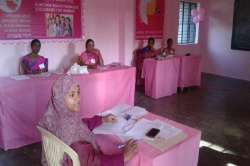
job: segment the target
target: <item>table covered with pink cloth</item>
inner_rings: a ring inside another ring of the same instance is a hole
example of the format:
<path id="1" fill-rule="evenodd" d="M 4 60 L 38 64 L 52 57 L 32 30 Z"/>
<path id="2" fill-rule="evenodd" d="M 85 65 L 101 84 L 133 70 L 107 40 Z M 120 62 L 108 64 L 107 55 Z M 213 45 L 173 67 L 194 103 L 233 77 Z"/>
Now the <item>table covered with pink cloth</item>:
<path id="1" fill-rule="evenodd" d="M 174 94 L 177 92 L 178 82 L 179 80 L 180 58 L 176 57 L 177 58 L 168 58 L 164 60 L 146 59 L 144 60 L 142 72 L 142 76 L 145 80 L 145 95 L 149 96 L 155 99 L 156 99 Z"/>
<path id="2" fill-rule="evenodd" d="M 36 128 L 38 122 L 46 110 L 49 99 L 51 95 L 51 88 L 53 83 L 60 75 L 53 74 L 47 77 L 37 76 L 29 76 L 32 78 L 25 80 L 16 80 L 7 77 L 3 78 L 0 78 L 0 147 L 6 150 L 16 148 L 40 141 L 40 136 Z M 126 103 L 132 105 L 134 104 L 135 80 L 135 68 L 129 67 L 123 67 L 117 68 L 117 67 L 103 71 L 92 70 L 90 74 L 80 75 L 75 75 L 74 77 L 80 84 L 81 92 L 81 115 L 84 117 L 89 117 L 106 110 L 118 104 Z"/>
<path id="3" fill-rule="evenodd" d="M 180 68 L 179 83 L 179 87 L 181 88 L 193 86 L 200 86 L 201 82 L 201 56 L 191 55 L 193 56 L 179 56 L 180 58 Z"/>
<path id="4" fill-rule="evenodd" d="M 139 141 L 138 144 L 138 153 L 132 160 L 125 164 L 127 166 L 197 166 L 198 161 L 199 149 L 199 145 L 201 137 L 201 131 L 197 130 L 176 122 L 164 118 L 153 114 L 149 114 L 144 118 L 151 120 L 158 119 L 167 123 L 173 126 L 182 130 L 188 137 L 183 141 L 169 149 L 163 152 L 160 151 L 143 142 Z M 102 150 L 106 154 L 114 154 L 119 153 L 117 146 L 121 144 L 120 138 L 114 136 L 104 135 L 97 135 L 96 138 L 98 143 Z"/>

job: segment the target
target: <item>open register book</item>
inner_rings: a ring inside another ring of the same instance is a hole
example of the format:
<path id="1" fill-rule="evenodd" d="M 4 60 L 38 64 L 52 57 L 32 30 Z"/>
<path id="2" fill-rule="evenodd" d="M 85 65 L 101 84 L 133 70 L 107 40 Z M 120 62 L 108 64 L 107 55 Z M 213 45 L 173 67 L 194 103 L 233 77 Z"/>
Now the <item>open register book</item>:
<path id="1" fill-rule="evenodd" d="M 130 139 L 141 140 L 155 148 L 161 151 L 164 151 L 181 142 L 187 137 L 185 133 L 180 129 L 177 128 L 162 121 L 158 120 L 153 120 L 153 121 L 143 118 L 148 112 L 143 108 L 139 107 L 135 107 L 127 105 L 119 105 L 105 112 L 101 113 L 101 115 L 113 114 L 117 116 L 117 122 L 113 124 L 105 123 L 98 127 L 92 131 L 96 134 L 106 134 L 115 135 L 121 138 L 124 142 Z M 159 129 L 160 131 L 154 138 L 150 138 L 146 136 L 147 132 L 153 128 Z"/>

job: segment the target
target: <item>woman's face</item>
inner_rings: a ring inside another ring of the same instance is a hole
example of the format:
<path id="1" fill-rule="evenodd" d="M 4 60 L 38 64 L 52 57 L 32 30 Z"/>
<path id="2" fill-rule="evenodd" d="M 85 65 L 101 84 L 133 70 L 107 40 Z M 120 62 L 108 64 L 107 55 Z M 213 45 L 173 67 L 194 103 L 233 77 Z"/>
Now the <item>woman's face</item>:
<path id="1" fill-rule="evenodd" d="M 154 43 L 156 43 L 152 40 L 149 40 L 148 43 L 149 47 L 152 48 L 154 47 Z"/>
<path id="2" fill-rule="evenodd" d="M 87 49 L 86 47 L 87 51 L 92 51 L 94 48 L 94 42 L 90 41 L 87 45 Z"/>
<path id="3" fill-rule="evenodd" d="M 35 42 L 31 47 L 32 52 L 36 54 L 38 54 L 40 50 L 41 46 L 41 44 L 37 42 Z"/>
<path id="4" fill-rule="evenodd" d="M 60 17 L 58 16 L 56 16 L 56 20 L 55 20 L 58 25 L 60 22 Z"/>
<path id="5" fill-rule="evenodd" d="M 49 25 L 52 24 L 52 20 L 53 19 L 49 18 L 48 23 Z"/>
<path id="6" fill-rule="evenodd" d="M 65 105 L 69 111 L 74 112 L 78 112 L 80 109 L 80 87 L 79 85 L 75 85 L 71 87 L 68 93 L 65 97 Z"/>
<path id="7" fill-rule="evenodd" d="M 167 43 L 168 47 L 172 47 L 173 45 L 173 40 L 171 40 L 167 41 Z"/>
<path id="8" fill-rule="evenodd" d="M 65 19 L 62 15 L 61 20 L 62 25 L 65 21 Z"/>

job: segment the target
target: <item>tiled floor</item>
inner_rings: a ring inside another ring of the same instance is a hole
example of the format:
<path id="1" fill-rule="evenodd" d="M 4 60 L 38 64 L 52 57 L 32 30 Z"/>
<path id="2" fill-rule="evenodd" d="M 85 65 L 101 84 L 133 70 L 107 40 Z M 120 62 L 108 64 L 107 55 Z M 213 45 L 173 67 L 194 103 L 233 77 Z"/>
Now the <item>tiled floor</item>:
<path id="1" fill-rule="evenodd" d="M 202 146 L 200 149 L 199 166 L 233 166 L 232 164 L 239 166 L 250 166 L 250 82 L 220 77 L 206 74 L 207 75 L 203 75 L 202 87 L 188 89 L 179 94 L 157 100 L 152 99 L 144 96 L 141 88 L 138 86 L 136 93 L 135 104 L 146 108 L 154 113 L 201 130 L 202 132 Z M 35 144 L 18 149 L 5 152 L 0 149 L 0 166 L 40 166 L 40 162 L 41 144 Z"/>

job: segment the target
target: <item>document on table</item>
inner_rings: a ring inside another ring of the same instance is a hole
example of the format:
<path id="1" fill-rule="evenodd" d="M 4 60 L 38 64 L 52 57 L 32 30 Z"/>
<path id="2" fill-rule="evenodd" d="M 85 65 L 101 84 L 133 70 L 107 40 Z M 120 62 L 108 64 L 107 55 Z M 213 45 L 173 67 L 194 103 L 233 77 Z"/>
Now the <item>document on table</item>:
<path id="1" fill-rule="evenodd" d="M 137 121 L 148 113 L 144 108 L 131 106 L 126 104 L 122 104 L 117 106 L 116 106 L 111 109 L 104 112 L 99 115 L 104 116 L 109 114 L 112 114 L 116 116 L 117 118 L 117 122 L 113 124 L 105 123 L 104 123 L 100 126 L 94 129 L 93 132 L 96 134 L 113 134 L 121 136 L 125 136 L 123 135 L 132 128 Z"/>
<path id="2" fill-rule="evenodd" d="M 129 130 L 133 127 L 136 121 L 132 120 L 127 120 L 122 117 L 117 117 L 117 122 L 113 124 L 109 123 L 104 123 L 93 130 L 93 133 L 98 134 L 108 134 L 113 135 L 122 136 Z"/>
<path id="3" fill-rule="evenodd" d="M 156 139 L 143 139 L 144 142 L 148 144 L 161 151 L 165 151 L 170 148 L 186 139 L 187 137 L 187 136 L 182 130 L 175 127 L 169 124 L 163 122 L 159 120 L 155 120 L 154 122 L 159 125 L 161 126 L 160 133 L 154 138 Z"/>
<path id="4" fill-rule="evenodd" d="M 31 78 L 25 75 L 16 75 L 14 76 L 10 76 L 11 79 L 18 80 L 26 80 Z"/>
<path id="5" fill-rule="evenodd" d="M 101 112 L 101 116 L 106 116 L 104 115 L 112 114 L 118 117 L 121 116 L 128 120 L 131 119 L 132 119 L 136 120 L 141 118 L 147 114 L 148 114 L 148 110 L 147 112 L 144 108 L 136 106 L 131 106 L 126 104 L 122 104 L 117 106 L 116 106 L 111 109 L 106 111 L 102 113 Z"/>
<path id="6" fill-rule="evenodd" d="M 153 121 L 148 120 L 143 118 L 144 119 L 140 119 L 137 123 L 134 124 L 133 128 L 132 128 L 128 131 L 127 131 L 123 137 L 123 139 L 127 140 L 132 139 L 138 140 L 143 139 L 147 139 L 151 140 L 152 139 L 148 137 L 147 138 L 146 133 L 153 128 L 160 129 L 161 131 L 162 127 L 161 124 L 157 123 L 156 123 Z"/>
<path id="7" fill-rule="evenodd" d="M 128 121 L 120 117 L 119 116 L 117 123 L 113 124 L 109 124 L 105 123 L 92 131 L 96 134 L 108 134 L 115 135 L 119 136 L 122 141 L 128 141 L 129 139 L 140 140 L 161 151 L 165 151 L 175 145 L 181 142 L 186 139 L 186 135 L 182 130 L 163 122 L 159 120 L 155 120 L 153 121 L 142 118 L 137 121 L 130 120 Z M 153 128 L 155 128 L 160 130 L 159 134 L 156 135 L 155 138 L 150 138 L 146 136 L 147 132 Z"/>

